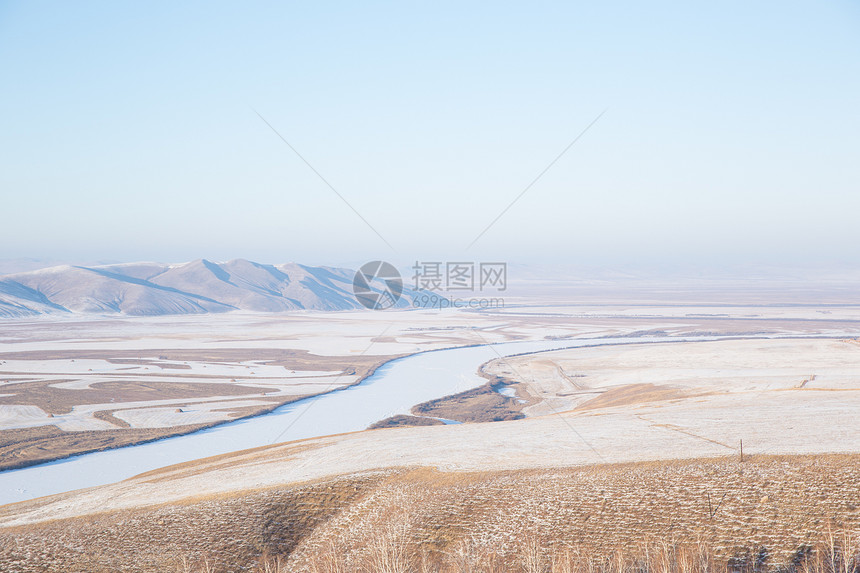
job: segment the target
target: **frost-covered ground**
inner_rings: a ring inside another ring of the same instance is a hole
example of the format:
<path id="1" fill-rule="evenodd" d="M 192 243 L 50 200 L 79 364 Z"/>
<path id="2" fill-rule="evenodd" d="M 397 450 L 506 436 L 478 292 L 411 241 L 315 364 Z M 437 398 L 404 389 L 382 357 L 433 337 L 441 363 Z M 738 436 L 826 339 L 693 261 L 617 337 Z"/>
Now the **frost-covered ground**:
<path id="1" fill-rule="evenodd" d="M 748 401 L 750 409 L 766 407 L 766 403 L 779 393 L 793 394 L 804 409 L 812 409 L 817 401 L 834 393 L 846 401 L 860 405 L 860 345 L 853 339 L 768 339 L 764 340 L 728 340 L 674 344 L 648 344 L 606 348 L 589 348 L 548 352 L 493 361 L 484 367 L 485 373 L 524 383 L 521 392 L 536 403 L 524 409 L 526 415 L 535 416 L 576 409 L 620 407 L 658 401 L 665 402 L 663 408 L 677 410 L 680 406 L 700 410 L 700 405 L 719 395 L 728 395 Z"/>
<path id="2" fill-rule="evenodd" d="M 42 317 L 30 320 L 5 320 L 0 331 L 0 430 L 51 425 L 67 430 L 108 429 L 117 425 L 93 414 L 104 410 L 131 427 L 164 427 L 229 419 L 236 411 L 263 405 L 272 400 L 293 398 L 341 388 L 357 381 L 360 373 L 348 367 L 352 357 L 387 359 L 394 356 L 454 346 L 522 340 L 562 339 L 586 336 L 619 336 L 648 332 L 677 336 L 689 333 L 850 336 L 860 331 L 860 307 L 810 306 L 600 305 L 532 305 L 483 312 L 445 311 L 244 313 L 165 317 Z M 633 373 L 618 379 L 617 383 L 661 383 L 658 365 L 644 362 L 628 370 Z M 142 383 L 158 389 L 170 384 L 202 389 L 192 397 L 186 389 L 177 397 L 160 396 L 157 390 L 144 400 L 133 390 Z M 22 383 L 72 391 L 48 404 L 23 391 Z M 280 350 L 308 354 L 299 366 L 259 359 L 256 354 Z M 547 407 L 564 409 L 581 401 L 580 397 L 564 396 L 528 411 L 533 414 L 550 411 Z M 172 359 L 161 354 L 185 350 L 199 354 Z M 218 393 L 218 383 L 235 387 L 228 393 Z M 539 374 L 541 362 L 529 365 Z M 328 357 L 341 359 L 333 368 Z M 112 392 L 94 391 L 110 387 Z"/>
<path id="3" fill-rule="evenodd" d="M 116 429 L 116 420 L 133 428 L 169 427 L 226 420 L 250 408 L 261 407 L 277 399 L 286 400 L 342 388 L 358 381 L 367 365 L 401 355 L 455 346 L 590 335 L 621 335 L 638 329 L 640 325 L 572 323 L 566 318 L 511 317 L 460 311 L 349 312 L 237 313 L 213 315 L 162 317 L 41 317 L 30 320 L 4 320 L 0 332 L 0 430 L 52 425 L 68 431 Z M 292 353 L 275 361 L 272 352 Z M 153 390 L 142 400 L 141 386 Z M 220 393 L 217 385 L 230 386 L 230 392 Z M 109 412 L 113 418 L 95 415 L 99 412 Z M 173 395 L 165 393 L 172 385 Z"/>
<path id="4" fill-rule="evenodd" d="M 568 306 L 508 308 L 505 312 L 424 311 L 216 315 L 167 318 L 7 321 L 0 342 L 0 377 L 6 387 L 26 379 L 85 393 L 104 387 L 95 381 L 200 384 L 254 386 L 254 394 L 211 394 L 194 400 L 157 397 L 116 402 L 82 401 L 65 414 L 50 416 L 42 406 L 3 400 L 1 424 L 8 429 L 49 423 L 66 429 L 111 422 L 93 417 L 99 408 L 134 427 L 144 428 L 190 420 L 211 420 L 223 410 L 248 408 L 271 395 L 317 391 L 353 381 L 348 365 L 369 358 L 377 359 L 454 346 L 521 340 L 558 340 L 595 337 L 725 335 L 758 339 L 640 344 L 628 347 L 588 348 L 519 357 L 491 365 L 489 369 L 518 383 L 519 396 L 531 398 L 527 419 L 487 424 L 465 424 L 358 432 L 275 446 L 229 457 L 229 463 L 194 462 L 190 469 L 164 470 L 157 481 L 140 477 L 66 497 L 61 506 L 47 500 L 37 509 L 17 508 L 23 521 L 66 515 L 82 515 L 102 507 L 128 507 L 390 467 L 429 465 L 453 471 L 525 468 L 738 454 L 740 439 L 747 453 L 860 452 L 860 437 L 853 424 L 860 397 L 860 321 L 855 307 L 678 307 L 663 304 L 658 307 L 603 306 L 590 310 Z M 303 366 L 290 368 L 252 354 L 288 350 Z M 174 358 L 164 351 L 197 353 Z"/>
<path id="5" fill-rule="evenodd" d="M 0 342 L 0 430 L 52 425 L 64 430 L 97 430 L 117 428 L 116 424 L 94 415 L 105 411 L 134 429 L 205 423 L 229 419 L 236 411 L 269 404 L 275 399 L 291 399 L 347 387 L 361 379 L 361 365 L 419 351 L 480 342 L 482 338 L 499 342 L 513 337 L 493 327 L 478 337 L 471 334 L 470 321 L 450 313 L 300 313 L 277 315 L 242 314 L 143 318 L 43 318 L 26 321 L 4 321 Z M 273 350 L 294 354 L 276 360 L 271 358 Z M 151 390 L 149 399 L 140 399 L 142 385 Z M 218 384 L 231 387 L 230 393 L 219 394 Z M 182 388 L 174 397 L 169 397 L 169 389 Z M 167 353 L 181 357 L 172 360 Z"/>

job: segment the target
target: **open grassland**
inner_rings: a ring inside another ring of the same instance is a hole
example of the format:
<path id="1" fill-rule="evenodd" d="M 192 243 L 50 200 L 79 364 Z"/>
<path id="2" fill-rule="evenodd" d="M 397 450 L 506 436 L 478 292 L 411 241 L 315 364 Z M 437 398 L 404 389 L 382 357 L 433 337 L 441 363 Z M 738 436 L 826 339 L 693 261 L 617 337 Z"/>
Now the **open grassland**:
<path id="1" fill-rule="evenodd" d="M 304 484 L 185 499 L 182 503 L 146 506 L 0 529 L 0 560 L 4 571 L 180 572 L 184 564 L 196 571 L 206 563 L 212 571 L 247 571 L 262 559 L 280 559 L 283 571 L 516 571 L 682 571 L 686 573 L 725 570 L 726 564 L 760 570 L 793 564 L 813 566 L 826 557 L 827 533 L 832 547 L 856 548 L 841 532 L 860 532 L 860 455 L 831 455 L 708 459 L 494 472 L 443 472 L 431 469 L 395 469 L 327 479 Z M 658 558 L 646 570 L 633 564 Z M 696 559 L 707 558 L 708 567 L 696 569 Z"/>

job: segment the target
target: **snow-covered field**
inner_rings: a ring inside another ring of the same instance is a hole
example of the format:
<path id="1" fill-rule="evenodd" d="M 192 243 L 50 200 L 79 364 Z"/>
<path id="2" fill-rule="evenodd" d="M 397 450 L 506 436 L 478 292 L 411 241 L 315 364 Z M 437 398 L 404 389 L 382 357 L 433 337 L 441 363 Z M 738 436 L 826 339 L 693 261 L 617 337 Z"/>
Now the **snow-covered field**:
<path id="1" fill-rule="evenodd" d="M 759 317 L 740 320 L 746 309 L 701 308 L 681 318 L 676 307 L 664 306 L 625 317 L 625 307 L 603 307 L 601 316 L 586 317 L 560 308 L 521 308 L 518 313 L 464 312 L 391 312 L 302 313 L 279 316 L 243 314 L 169 318 L 16 321 L 0 340 L 0 380 L 41 380 L 60 389 L 90 392 L 98 380 L 221 384 L 224 389 L 242 383 L 257 388 L 253 394 L 209 395 L 192 400 L 167 398 L 75 404 L 69 413 L 51 417 L 33 404 L 5 402 L 0 420 L 5 429 L 49 423 L 69 430 L 105 422 L 92 416 L 109 405 L 115 417 L 136 428 L 212 420 L 222 410 L 255 407 L 262 399 L 259 386 L 275 395 L 309 393 L 354 381 L 347 364 L 368 357 L 383 358 L 439 348 L 520 340 L 564 343 L 579 338 L 639 339 L 640 344 L 526 355 L 490 363 L 486 370 L 511 380 L 520 396 L 530 398 L 527 419 L 485 424 L 464 424 L 358 432 L 308 440 L 235 455 L 228 464 L 194 463 L 192 470 L 163 470 L 171 486 L 136 478 L 80 494 L 58 506 L 52 502 L 31 511 L 20 507 L 22 522 L 61 515 L 81 515 L 101 507 L 114 508 L 173 501 L 192 496 L 247 489 L 388 467 L 432 465 L 446 470 L 475 471 L 738 454 L 741 439 L 747 453 L 860 452 L 860 437 L 852 422 L 860 402 L 860 322 L 853 307 L 831 309 L 819 320 L 806 316 L 815 309 L 757 308 Z M 305 361 L 299 369 L 244 355 L 245 351 L 298 351 Z M 680 342 L 684 335 L 744 337 L 713 342 Z M 205 352 L 187 360 L 164 356 L 163 350 Z M 87 353 L 71 363 L 73 351 Z M 98 359 L 95 352 L 113 353 Z"/>
<path id="2" fill-rule="evenodd" d="M 116 428 L 115 424 L 93 415 L 106 411 L 135 429 L 204 423 L 230 419 L 238 410 L 266 404 L 258 398 L 291 399 L 341 388 L 355 383 L 361 375 L 349 365 L 454 346 L 589 335 L 617 335 L 631 332 L 639 326 L 603 324 L 573 324 L 555 319 L 512 318 L 452 311 L 337 312 L 247 313 L 160 317 L 41 317 L 25 320 L 4 320 L 0 332 L 0 394 L 12 394 L 0 399 L 0 430 L 52 425 L 65 430 L 98 430 Z M 300 364 L 292 366 L 258 356 L 280 350 L 297 354 Z M 52 390 L 77 391 L 37 399 L 21 385 L 42 385 Z M 163 397 L 157 390 L 169 384 L 185 386 L 180 397 Z M 142 383 L 156 390 L 143 401 L 137 391 Z M 217 384 L 234 386 L 229 395 L 217 392 Z M 181 355 L 178 360 L 164 354 Z"/>
<path id="3" fill-rule="evenodd" d="M 513 336 L 493 328 L 476 337 L 466 317 L 445 313 L 397 312 L 378 315 L 369 311 L 349 313 L 240 314 L 141 318 L 42 318 L 24 321 L 4 321 L 0 342 L 0 396 L 0 430 L 50 425 L 66 430 L 99 430 L 116 428 L 115 424 L 93 415 L 107 411 L 133 428 L 167 427 L 227 420 L 238 410 L 271 404 L 271 399 L 292 399 L 347 387 L 361 379 L 361 363 L 419 351 L 491 341 L 507 341 Z M 294 352 L 298 365 L 288 365 L 289 359 L 254 359 L 272 351 Z M 182 384 L 181 396 L 164 398 L 158 390 Z M 170 359 L 162 354 L 186 352 L 206 359 Z M 40 385 L 54 394 L 36 396 L 29 386 Z M 151 398 L 140 400 L 140 384 L 152 389 Z M 218 384 L 232 387 L 228 394 L 218 393 Z"/>
<path id="4" fill-rule="evenodd" d="M 353 357 L 390 357 L 446 347 L 523 340 L 565 339 L 587 336 L 617 336 L 652 332 L 667 336 L 691 333 L 850 336 L 860 330 L 860 307 L 775 306 L 565 306 L 551 305 L 510 308 L 491 312 L 441 311 L 244 313 L 191 316 L 151 317 L 40 317 L 30 320 L 4 320 L 0 332 L 0 396 L 0 430 L 53 424 L 65 430 L 108 429 L 117 426 L 93 415 L 106 410 L 132 427 L 171 426 L 229 419 L 234 409 L 265 404 L 259 398 L 301 397 L 354 384 L 359 376 L 343 366 Z M 119 383 L 162 384 L 200 385 L 201 391 L 195 396 L 164 397 L 155 392 L 144 400 L 126 398 Z M 41 400 L 29 400 L 20 383 L 42 383 L 53 389 L 72 391 L 51 412 Z M 255 353 L 281 350 L 312 354 L 297 367 L 255 358 Z M 659 364 L 641 363 L 616 383 L 660 380 Z M 166 350 L 204 352 L 206 356 L 165 357 Z M 248 388 L 219 395 L 217 384 Z M 569 397 L 559 397 L 559 408 L 577 402 Z M 327 356 L 342 359 L 335 369 L 327 364 Z M 114 392 L 85 392 L 113 384 Z M 529 366 L 540 371 L 540 362 Z"/>
<path id="5" fill-rule="evenodd" d="M 750 408 L 761 407 L 776 393 L 795 393 L 799 402 L 807 409 L 828 393 L 835 392 L 847 401 L 860 404 L 860 345 L 853 339 L 769 339 L 765 340 L 729 340 L 672 344 L 632 345 L 616 348 L 591 348 L 550 352 L 493 361 L 484 368 L 485 372 L 525 383 L 524 392 L 538 403 L 525 409 L 527 415 L 534 416 L 581 408 L 631 405 L 640 402 L 653 402 L 657 398 L 668 401 L 667 407 L 676 404 L 698 404 L 707 397 L 728 394 L 750 401 Z"/>
<path id="6" fill-rule="evenodd" d="M 808 454 L 830 452 L 860 452 L 860 434 L 853 423 L 860 403 L 857 390 L 776 389 L 720 392 L 683 399 L 629 403 L 585 410 L 576 410 L 506 422 L 387 429 L 352 433 L 276 445 L 163 470 L 110 485 L 19 506 L 10 506 L 2 523 L 8 525 L 84 515 L 92 512 L 174 502 L 187 498 L 247 490 L 393 467 L 434 467 L 447 471 L 484 471 L 588 465 L 592 464 L 739 455 L 740 439 L 746 455 L 773 454 Z M 673 348 L 684 346 L 671 342 Z"/>

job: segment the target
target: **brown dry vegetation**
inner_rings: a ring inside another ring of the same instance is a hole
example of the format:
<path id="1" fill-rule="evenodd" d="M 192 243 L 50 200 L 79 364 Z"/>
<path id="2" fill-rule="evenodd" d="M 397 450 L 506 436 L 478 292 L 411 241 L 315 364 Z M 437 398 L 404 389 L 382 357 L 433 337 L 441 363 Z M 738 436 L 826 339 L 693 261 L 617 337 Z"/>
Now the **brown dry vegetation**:
<path id="1" fill-rule="evenodd" d="M 702 393 L 693 394 L 670 386 L 657 385 L 649 383 L 640 383 L 614 387 L 609 389 L 577 406 L 576 410 L 583 410 L 603 408 L 617 406 L 625 406 L 640 403 L 679 399 L 702 395 Z"/>
<path id="2" fill-rule="evenodd" d="M 85 404 L 105 404 L 113 402 L 142 402 L 146 401 L 196 399 L 215 396 L 243 396 L 264 393 L 272 389 L 252 386 L 250 380 L 247 385 L 242 384 L 193 382 L 176 382 L 135 380 L 121 381 L 97 382 L 83 389 L 56 388 L 57 380 L 42 380 L 44 381 L 5 384 L 2 389 L 4 394 L 12 394 L 0 397 L 0 405 L 34 405 L 48 413 L 57 415 L 71 412 L 74 406 Z"/>
<path id="3" fill-rule="evenodd" d="M 73 350 L 27 351 L 0 353 L 0 360 L 44 360 L 67 359 L 98 359 L 131 364 L 154 364 L 161 367 L 160 361 L 180 362 L 193 361 L 216 363 L 259 362 L 265 364 L 279 365 L 291 370 L 341 370 L 360 374 L 364 371 L 371 370 L 380 364 L 380 356 L 324 356 L 312 354 L 305 350 L 261 348 L 223 348 L 221 349 L 161 349 L 137 351 L 131 350 Z M 151 357 L 157 357 L 157 361 L 153 361 Z"/>
<path id="4" fill-rule="evenodd" d="M 404 415 L 396 415 L 371 424 L 368 429 L 377 429 L 399 427 L 421 426 L 442 425 L 445 423 L 433 418 Z"/>
<path id="5" fill-rule="evenodd" d="M 120 428 L 127 428 L 131 427 L 129 423 L 113 415 L 116 410 L 102 410 L 100 411 L 93 412 L 93 417 L 100 420 L 108 422 Z"/>
<path id="6" fill-rule="evenodd" d="M 143 429 L 119 428 L 113 430 L 66 432 L 53 425 L 7 430 L 0 432 L 0 470 L 13 469 L 64 458 L 78 454 L 120 447 L 188 433 L 208 427 L 214 424 L 199 424 L 172 428 Z"/>
<path id="7" fill-rule="evenodd" d="M 478 371 L 479 375 L 489 380 L 489 382 L 477 388 L 425 402 L 412 407 L 411 411 L 415 416 L 399 415 L 382 420 L 371 425 L 369 429 L 432 425 L 444 423 L 434 418 L 466 423 L 480 423 L 520 419 L 526 416 L 521 411 L 529 404 L 503 395 L 497 392 L 498 386 L 509 385 L 508 381 L 501 377 L 486 374 L 481 366 Z M 519 386 L 515 383 L 509 383 L 515 387 Z"/>
<path id="8" fill-rule="evenodd" d="M 162 360 L 144 359 L 114 358 L 111 358 L 106 361 L 115 364 L 126 364 L 134 366 L 148 366 L 157 367 L 163 369 L 190 370 L 191 366 L 184 364 L 180 364 L 161 361 Z"/>
<path id="9" fill-rule="evenodd" d="M 221 376 L 183 374 L 182 378 L 200 378 L 199 382 L 148 381 L 144 374 L 113 373 L 119 380 L 93 383 L 82 389 L 57 388 L 53 385 L 67 380 L 31 380 L 4 384 L 0 405 L 34 405 L 53 415 L 69 413 L 75 405 L 172 399 L 189 401 L 185 404 L 177 404 L 179 408 L 192 404 L 194 400 L 216 396 L 250 397 L 270 404 L 221 409 L 216 411 L 229 411 L 231 420 L 201 424 L 189 424 L 167 428 L 131 428 L 109 410 L 95 412 L 93 417 L 115 424 L 116 430 L 64 431 L 53 425 L 0 431 L 0 470 L 16 468 L 65 458 L 73 455 L 121 447 L 194 432 L 233 420 L 267 413 L 280 406 L 308 396 L 295 397 L 291 396 L 264 397 L 272 388 L 253 386 L 253 379 L 237 383 L 209 382 L 205 379 L 225 379 Z M 375 356 L 319 356 L 300 350 L 260 349 L 225 349 L 203 350 L 186 349 L 182 350 L 146 350 L 145 356 L 157 356 L 157 360 L 144 358 L 128 358 L 130 350 L 80 350 L 30 351 L 0 354 L 0 358 L 21 360 L 74 359 L 101 359 L 117 363 L 156 366 L 160 368 L 187 368 L 179 361 L 201 361 L 231 363 L 250 361 L 279 365 L 294 370 L 329 371 L 341 370 L 344 375 L 357 375 L 359 381 L 370 375 L 390 358 Z"/>
<path id="10" fill-rule="evenodd" d="M 165 438 L 183 435 L 225 423 L 225 421 L 160 428 L 137 428 L 123 427 L 124 421 L 114 417 L 112 411 L 99 411 L 94 413 L 94 417 L 116 424 L 118 428 L 109 430 L 73 431 L 64 431 L 54 425 L 4 430 L 0 432 L 0 471 L 24 467 L 65 458 L 75 455 L 139 444 Z M 267 413 L 280 406 L 296 400 L 297 398 L 283 397 L 276 399 L 259 398 L 270 402 L 270 405 L 230 409 L 232 420 L 240 419 Z"/>
<path id="11" fill-rule="evenodd" d="M 679 544 L 662 541 L 617 549 L 607 556 L 599 557 L 576 546 L 561 550 L 548 548 L 544 540 L 528 537 L 513 543 L 506 554 L 490 550 L 478 551 L 467 541 L 460 543 L 450 551 L 433 553 L 407 544 L 395 529 L 380 533 L 367 549 L 364 558 L 349 565 L 336 546 L 330 546 L 312 558 L 306 566 L 297 567 L 282 558 L 261 558 L 251 571 L 255 573 L 340 573 L 350 571 L 365 573 L 683 573 L 764 573 L 770 571 L 782 573 L 860 573 L 860 545 L 857 533 L 828 530 L 816 544 L 800 548 L 789 562 L 773 565 L 763 547 L 749 547 L 728 558 L 717 555 L 711 546 L 704 542 Z M 196 570 L 184 559 L 180 573 L 213 573 L 219 569 L 205 558 Z"/>
<path id="12" fill-rule="evenodd" d="M 504 396 L 498 393 L 490 382 L 477 388 L 426 402 L 413 407 L 411 412 L 423 416 L 429 416 L 462 422 L 488 422 L 519 419 L 525 417 L 521 410 L 523 406 L 515 399 Z"/>
<path id="13" fill-rule="evenodd" d="M 555 469 L 477 473 L 454 473 L 425 469 L 405 469 L 334 478 L 319 482 L 187 501 L 183 503 L 113 512 L 0 530 L 0 563 L 5 571 L 47 571 L 130 572 L 179 571 L 205 563 L 218 572 L 249 570 L 264 557 L 281 558 L 283 571 L 576 571 L 580 573 L 704 572 L 746 567 L 759 570 L 793 564 L 809 566 L 808 573 L 846 573 L 857 564 L 835 560 L 838 569 L 829 569 L 827 548 L 851 545 L 848 541 L 826 540 L 828 532 L 860 531 L 860 455 L 757 457 L 742 463 L 735 459 L 688 460 Z"/>

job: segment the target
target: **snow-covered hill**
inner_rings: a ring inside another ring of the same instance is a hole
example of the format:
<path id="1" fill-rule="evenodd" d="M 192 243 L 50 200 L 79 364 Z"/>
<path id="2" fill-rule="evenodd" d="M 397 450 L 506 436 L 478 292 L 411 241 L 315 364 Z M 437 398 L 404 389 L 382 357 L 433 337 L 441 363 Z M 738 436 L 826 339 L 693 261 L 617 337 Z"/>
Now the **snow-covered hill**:
<path id="1" fill-rule="evenodd" d="M 362 308 L 351 291 L 355 270 L 326 267 L 314 267 L 291 263 L 280 265 L 261 264 L 241 259 L 220 264 L 202 259 L 182 264 L 134 263 L 99 266 L 59 266 L 33 271 L 0 276 L 0 317 L 22 317 L 51 313 L 119 313 L 127 315 L 193 314 L 239 310 L 270 312 L 305 309 L 322 310 L 345 310 Z M 398 306 L 410 305 L 411 297 L 407 289 Z"/>

